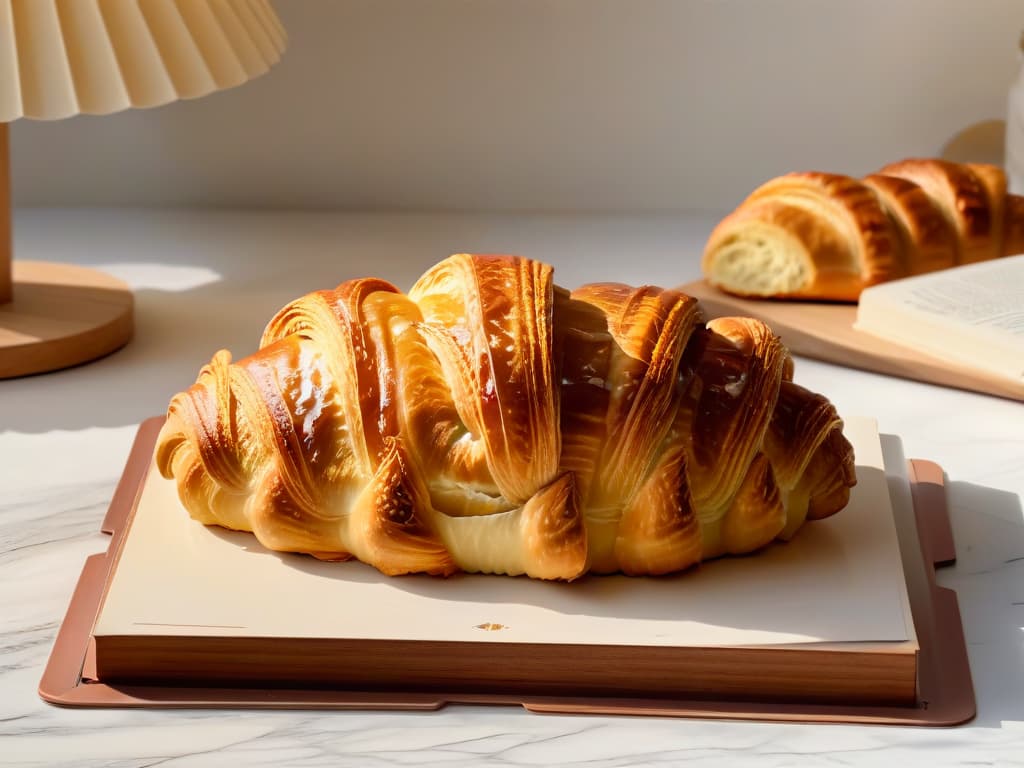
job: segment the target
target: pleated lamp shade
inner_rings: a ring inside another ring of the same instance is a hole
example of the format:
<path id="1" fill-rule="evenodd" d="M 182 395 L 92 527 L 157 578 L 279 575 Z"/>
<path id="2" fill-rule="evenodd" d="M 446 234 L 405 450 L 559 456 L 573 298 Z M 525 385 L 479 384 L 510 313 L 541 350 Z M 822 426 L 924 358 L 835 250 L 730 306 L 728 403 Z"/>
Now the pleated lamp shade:
<path id="1" fill-rule="evenodd" d="M 133 332 L 133 296 L 127 285 L 98 271 L 78 266 L 12 260 L 7 123 L 20 118 L 55 120 L 81 114 L 103 115 L 131 108 L 155 107 L 181 99 L 192 99 L 242 84 L 267 72 L 281 57 L 287 44 L 286 32 L 268 0 L 0 0 L 0 379 L 59 369 L 96 359 L 126 344 Z"/>
<path id="2" fill-rule="evenodd" d="M 191 99 L 236 86 L 264 73 L 280 59 L 286 45 L 286 34 L 268 0 L 0 0 L 0 123 L 23 117 L 47 120 L 64 118 L 79 114 L 107 114 L 130 108 L 154 107 L 180 99 Z"/>

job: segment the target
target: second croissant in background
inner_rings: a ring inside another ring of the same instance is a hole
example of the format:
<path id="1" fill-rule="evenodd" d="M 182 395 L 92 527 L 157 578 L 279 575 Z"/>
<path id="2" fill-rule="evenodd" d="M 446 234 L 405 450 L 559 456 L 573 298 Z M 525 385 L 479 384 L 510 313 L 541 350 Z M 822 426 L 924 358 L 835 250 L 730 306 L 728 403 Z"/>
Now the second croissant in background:
<path id="1" fill-rule="evenodd" d="M 856 301 L 864 288 L 896 279 L 1024 252 L 1024 197 L 1008 194 L 1005 172 L 993 164 L 961 164 L 935 159 L 908 159 L 889 165 L 861 180 L 832 173 L 806 172 L 785 174 L 762 185 L 716 226 L 705 247 L 702 270 L 710 283 L 723 291 L 741 296 Z"/>

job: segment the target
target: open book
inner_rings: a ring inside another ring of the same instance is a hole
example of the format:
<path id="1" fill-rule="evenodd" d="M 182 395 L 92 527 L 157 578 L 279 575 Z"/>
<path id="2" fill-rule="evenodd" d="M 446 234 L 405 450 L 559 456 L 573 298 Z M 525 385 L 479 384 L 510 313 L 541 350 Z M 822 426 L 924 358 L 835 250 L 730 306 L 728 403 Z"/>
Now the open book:
<path id="1" fill-rule="evenodd" d="M 892 342 L 918 349 L 943 360 L 1024 384 L 1024 255 L 1017 255 L 903 279 L 870 287 L 861 293 L 854 328 Z"/>

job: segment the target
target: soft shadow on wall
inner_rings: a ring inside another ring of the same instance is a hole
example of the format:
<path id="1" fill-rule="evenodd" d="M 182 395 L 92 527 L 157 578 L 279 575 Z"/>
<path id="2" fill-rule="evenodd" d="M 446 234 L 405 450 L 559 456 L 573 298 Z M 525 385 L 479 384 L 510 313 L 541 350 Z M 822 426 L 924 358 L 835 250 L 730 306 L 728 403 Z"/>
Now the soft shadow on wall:
<path id="1" fill-rule="evenodd" d="M 977 724 L 987 727 L 1001 727 L 1005 723 L 1024 723 L 1024 669 L 1020 662 L 1024 655 L 1024 514 L 1017 494 L 955 480 L 948 485 L 952 527 L 956 542 L 958 559 L 955 567 L 941 573 L 940 584 L 957 591 L 979 705 Z"/>
<path id="2" fill-rule="evenodd" d="M 509 3 L 450 0 L 279 0 L 276 5 L 290 36 L 287 55 L 267 76 L 217 97 L 103 118 L 13 125 L 15 197 L 20 204 L 146 204 L 409 209 L 732 209 L 755 185 L 786 171 L 817 169 L 861 175 L 904 156 L 939 154 L 945 142 L 965 125 L 1005 117 L 1007 94 L 1018 67 L 1019 0 L 917 0 L 822 3 L 815 0 L 719 0 L 653 0 L 635 5 L 614 0 L 525 0 Z"/>
<path id="3" fill-rule="evenodd" d="M 959 131 L 944 144 L 940 154 L 942 158 L 956 162 L 988 163 L 1002 167 L 1005 159 L 1006 133 L 1006 120 L 985 120 L 970 125 Z"/>

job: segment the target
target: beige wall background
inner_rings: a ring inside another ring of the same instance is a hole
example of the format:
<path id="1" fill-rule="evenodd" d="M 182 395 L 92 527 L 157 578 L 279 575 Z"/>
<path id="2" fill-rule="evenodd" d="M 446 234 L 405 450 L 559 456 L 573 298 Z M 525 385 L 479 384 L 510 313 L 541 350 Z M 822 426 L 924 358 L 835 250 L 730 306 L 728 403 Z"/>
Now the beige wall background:
<path id="1" fill-rule="evenodd" d="M 1007 93 L 1018 69 L 1018 39 L 1024 26 L 1024 3 L 1016 0 L 402 0 L 275 0 L 290 37 L 289 51 L 272 73 L 238 89 L 157 109 L 47 123 L 20 121 L 12 126 L 14 199 L 21 205 L 188 205 L 416 209 L 719 209 L 730 207 L 761 181 L 788 170 L 813 168 L 859 174 L 904 156 L 938 154 L 951 136 L 972 123 L 1005 117 Z"/>

